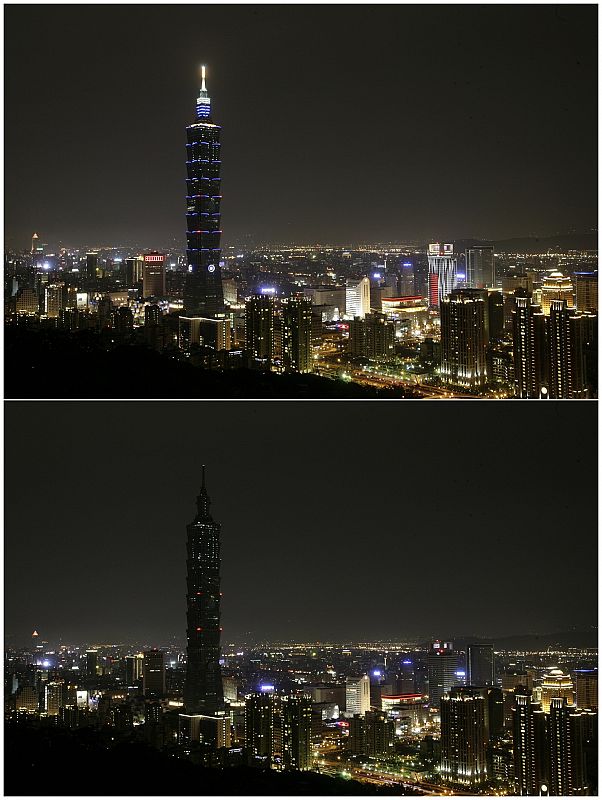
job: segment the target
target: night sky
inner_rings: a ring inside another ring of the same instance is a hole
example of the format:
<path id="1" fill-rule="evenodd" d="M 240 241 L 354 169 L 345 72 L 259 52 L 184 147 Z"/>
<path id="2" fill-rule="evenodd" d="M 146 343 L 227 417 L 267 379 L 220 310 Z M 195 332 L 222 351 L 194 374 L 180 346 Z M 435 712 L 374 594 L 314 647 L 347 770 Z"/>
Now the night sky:
<path id="1" fill-rule="evenodd" d="M 8 246 L 27 247 L 34 229 L 46 243 L 89 246 L 140 243 L 145 247 L 185 246 L 185 125 L 193 120 L 201 63 L 206 63 L 215 121 L 223 125 L 223 243 L 417 241 L 471 237 L 496 239 L 587 230 L 597 225 L 597 9 L 596 5 L 384 6 L 215 6 L 200 5 L 20 5 L 5 6 L 5 118 L 6 234 Z"/>
<path id="2" fill-rule="evenodd" d="M 164 643 L 173 636 L 185 642 L 185 526 L 193 519 L 204 461 L 214 517 L 222 526 L 223 641 L 278 638 L 332 640 L 557 632 L 597 624 L 595 403 L 450 402 L 445 403 L 195 402 L 189 403 L 6 403 L 5 607 L 8 644 L 27 642 L 34 627 L 48 639 Z"/>

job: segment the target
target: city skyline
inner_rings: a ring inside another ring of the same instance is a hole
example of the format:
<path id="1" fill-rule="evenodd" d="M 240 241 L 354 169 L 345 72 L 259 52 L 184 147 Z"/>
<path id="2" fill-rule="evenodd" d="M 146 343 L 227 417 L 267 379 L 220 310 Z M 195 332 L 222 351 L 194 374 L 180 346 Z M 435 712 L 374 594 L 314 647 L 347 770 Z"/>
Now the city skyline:
<path id="1" fill-rule="evenodd" d="M 37 228 L 49 239 L 132 242 L 146 239 L 184 243 L 182 208 L 184 126 L 189 120 L 190 98 L 198 89 L 199 63 L 206 62 L 224 130 L 225 244 L 230 240 L 283 241 L 431 241 L 465 237 L 495 239 L 590 230 L 596 226 L 595 135 L 595 7 L 386 7 L 375 11 L 353 6 L 341 17 L 335 7 L 236 9 L 237 24 L 223 27 L 225 8 L 152 7 L 145 16 L 145 37 L 131 37 L 139 21 L 134 7 L 38 7 L 35 27 L 26 23 L 27 8 L 7 7 L 7 54 L 6 143 L 12 158 L 7 162 L 7 246 L 23 247 Z M 93 26 L 100 38 L 105 33 L 120 51 L 119 60 L 85 60 L 74 73 L 70 48 L 47 49 L 67 20 L 73 36 Z M 39 157 L 23 107 L 33 89 L 45 117 L 53 159 Z M 74 119 L 86 121 L 86 136 L 75 135 Z M 367 122 L 375 145 L 366 153 L 364 131 Z M 189 16 L 203 18 L 200 38 Z M 11 56 L 23 50 L 27 40 L 28 61 Z M 147 119 L 152 112 L 152 123 L 141 126 L 130 120 Z M 258 184 L 262 189 L 262 203 L 254 202 Z M 363 200 L 357 203 L 358 178 Z"/>
<path id="2" fill-rule="evenodd" d="M 206 402 L 200 417 L 196 404 L 119 403 L 53 404 L 53 424 L 38 434 L 45 453 L 61 452 L 62 470 L 47 470 L 36 486 L 36 504 L 29 503 L 31 459 L 20 445 L 33 405 L 24 402 L 7 408 L 6 559 L 13 567 L 6 575 L 6 634 L 28 636 L 35 626 L 47 636 L 90 641 L 125 638 L 156 641 L 185 633 L 185 529 L 198 488 L 201 464 L 208 463 L 214 512 L 222 525 L 223 639 L 363 640 L 452 634 L 490 637 L 588 628 L 596 624 L 596 560 L 588 559 L 578 571 L 562 572 L 562 591 L 550 597 L 549 586 L 558 568 L 556 555 L 570 531 L 579 528 L 585 548 L 595 549 L 595 504 L 572 500 L 579 491 L 587 498 L 595 493 L 595 453 L 583 445 L 562 482 L 564 499 L 555 503 L 558 490 L 546 468 L 558 431 L 570 431 L 576 442 L 586 443 L 595 421 L 595 405 L 588 405 L 575 417 L 570 404 L 496 404 L 495 417 L 479 403 L 439 405 L 436 424 L 427 403 L 402 414 L 396 404 L 303 404 L 238 404 Z M 29 587 L 67 573 L 69 581 L 52 580 L 52 592 L 31 592 Z M 543 468 L 534 470 L 532 433 L 535 424 Z M 363 437 L 360 423 L 378 411 L 378 425 Z M 91 501 L 90 487 L 102 487 L 102 516 Z M 543 598 L 525 614 L 524 596 Z M 471 492 L 463 497 L 464 475 L 471 480 Z M 132 426 L 158 434 L 133 435 Z M 186 447 L 182 447 L 177 430 L 186 430 Z M 117 455 L 123 447 L 132 451 L 129 459 Z M 376 460 L 373 444 L 375 435 L 380 443 Z M 289 468 L 282 470 L 283 449 Z M 426 536 L 429 552 L 420 550 Z"/>

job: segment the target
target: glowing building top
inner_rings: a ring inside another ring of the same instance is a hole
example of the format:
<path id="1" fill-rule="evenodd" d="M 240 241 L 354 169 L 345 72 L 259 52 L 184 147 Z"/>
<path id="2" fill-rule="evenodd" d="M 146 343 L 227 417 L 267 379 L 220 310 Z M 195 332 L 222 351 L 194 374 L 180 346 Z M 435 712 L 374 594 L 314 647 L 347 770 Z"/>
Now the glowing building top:
<path id="1" fill-rule="evenodd" d="M 197 119 L 200 121 L 210 121 L 211 117 L 211 99 L 208 94 L 205 81 L 206 77 L 206 69 L 205 65 L 202 65 L 201 70 L 201 88 L 196 103 L 196 109 Z"/>

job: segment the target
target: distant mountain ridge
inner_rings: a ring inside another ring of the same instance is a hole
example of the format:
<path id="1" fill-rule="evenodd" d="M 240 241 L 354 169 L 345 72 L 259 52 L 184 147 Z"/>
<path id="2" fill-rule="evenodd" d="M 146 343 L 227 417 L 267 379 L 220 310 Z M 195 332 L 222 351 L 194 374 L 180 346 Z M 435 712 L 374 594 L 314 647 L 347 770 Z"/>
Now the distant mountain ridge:
<path id="1" fill-rule="evenodd" d="M 570 250 L 598 250 L 598 232 L 589 232 L 587 233 L 568 233 L 545 237 L 522 237 L 500 240 L 461 239 L 454 241 L 454 247 L 456 251 L 462 251 L 469 247 L 483 245 L 493 245 L 496 252 L 539 253 L 545 253 L 549 251 L 557 251 L 566 252 Z"/>

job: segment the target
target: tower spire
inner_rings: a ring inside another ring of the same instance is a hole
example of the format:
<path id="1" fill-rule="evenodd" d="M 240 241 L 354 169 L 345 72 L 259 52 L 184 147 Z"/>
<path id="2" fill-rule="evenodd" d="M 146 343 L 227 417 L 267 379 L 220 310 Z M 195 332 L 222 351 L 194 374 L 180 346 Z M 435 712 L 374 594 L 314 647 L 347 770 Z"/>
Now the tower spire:
<path id="1" fill-rule="evenodd" d="M 211 100 L 207 92 L 205 78 L 206 80 L 206 69 L 205 65 L 201 65 L 201 88 L 197 99 L 196 106 L 197 120 L 210 121 L 211 111 Z"/>
<path id="2" fill-rule="evenodd" d="M 202 465 L 202 481 L 199 494 L 197 498 L 197 521 L 204 520 L 211 520 L 210 509 L 210 500 L 206 488 L 206 480 L 205 465 Z"/>

